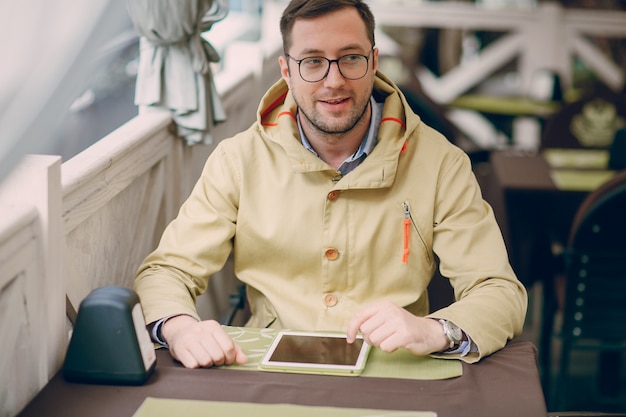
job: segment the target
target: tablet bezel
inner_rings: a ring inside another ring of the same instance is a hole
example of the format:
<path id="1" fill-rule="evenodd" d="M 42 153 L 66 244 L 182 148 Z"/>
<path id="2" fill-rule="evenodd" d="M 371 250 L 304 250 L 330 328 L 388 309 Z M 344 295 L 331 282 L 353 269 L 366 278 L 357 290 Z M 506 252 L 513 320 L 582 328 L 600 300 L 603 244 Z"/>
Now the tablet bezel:
<path id="1" fill-rule="evenodd" d="M 291 335 L 310 337 L 318 337 L 346 338 L 346 334 L 337 332 L 290 331 L 285 330 L 279 331 L 260 363 L 259 368 L 266 371 L 304 373 L 327 374 L 338 375 L 357 376 L 363 373 L 370 349 L 370 345 L 365 341 L 361 335 L 357 335 L 358 339 L 362 340 L 362 345 L 355 364 L 351 365 L 323 364 L 304 362 L 293 362 L 271 361 L 271 358 L 283 337 Z"/>

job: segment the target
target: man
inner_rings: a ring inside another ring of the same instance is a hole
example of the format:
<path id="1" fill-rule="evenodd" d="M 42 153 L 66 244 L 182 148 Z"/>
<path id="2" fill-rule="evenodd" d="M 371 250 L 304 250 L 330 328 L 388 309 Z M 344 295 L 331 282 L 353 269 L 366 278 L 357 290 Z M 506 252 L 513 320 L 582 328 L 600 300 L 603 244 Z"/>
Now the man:
<path id="1" fill-rule="evenodd" d="M 362 0 L 292 0 L 281 18 L 284 54 L 279 60 L 282 78 L 263 97 L 256 123 L 248 130 L 221 142 L 208 160 L 194 190 L 164 234 L 160 245 L 139 268 L 135 284 L 155 341 L 168 345 L 172 355 L 189 368 L 246 362 L 246 356 L 214 320 L 200 321 L 195 310 L 195 297 L 205 291 L 210 274 L 219 271 L 233 250 L 235 273 L 247 286 L 247 295 L 252 315 L 247 326 L 315 330 L 344 330 L 350 343 L 360 331 L 369 343 L 387 352 L 405 348 L 416 355 L 436 354 L 474 362 L 504 346 L 507 341 L 521 332 L 527 304 L 526 291 L 512 272 L 500 232 L 490 207 L 483 201 L 467 156 L 415 116 L 397 87 L 378 71 L 378 52 L 374 43 L 374 17 Z M 436 257 L 440 260 L 440 271 L 453 285 L 457 302 L 428 315 L 427 287 L 436 268 Z"/>

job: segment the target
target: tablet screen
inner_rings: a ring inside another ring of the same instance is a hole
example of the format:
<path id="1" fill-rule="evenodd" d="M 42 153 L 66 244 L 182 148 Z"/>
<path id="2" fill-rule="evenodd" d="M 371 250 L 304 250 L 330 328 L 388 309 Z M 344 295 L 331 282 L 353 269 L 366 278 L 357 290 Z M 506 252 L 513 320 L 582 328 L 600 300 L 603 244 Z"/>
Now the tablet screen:
<path id="1" fill-rule="evenodd" d="M 278 362 L 287 362 L 294 363 L 299 362 L 319 364 L 348 365 L 356 365 L 361 349 L 363 343 L 363 339 L 358 339 L 352 344 L 347 343 L 345 337 L 315 336 L 306 335 L 284 334 L 268 360 Z"/>
<path id="2" fill-rule="evenodd" d="M 370 347 L 360 336 L 351 344 L 347 343 L 345 334 L 335 333 L 305 332 L 281 331 L 274 340 L 261 363 L 261 369 L 288 372 L 305 372 L 343 374 L 357 375 L 363 371 Z"/>

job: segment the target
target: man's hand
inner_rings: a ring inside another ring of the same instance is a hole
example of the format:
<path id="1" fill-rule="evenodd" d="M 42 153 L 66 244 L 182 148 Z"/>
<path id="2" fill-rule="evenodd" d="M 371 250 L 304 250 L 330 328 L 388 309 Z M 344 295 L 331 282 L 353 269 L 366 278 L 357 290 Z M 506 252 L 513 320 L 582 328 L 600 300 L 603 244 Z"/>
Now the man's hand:
<path id="1" fill-rule="evenodd" d="M 242 350 L 226 333 L 217 321 L 211 320 L 198 322 L 192 317 L 185 315 L 180 315 L 166 321 L 161 330 L 161 334 L 168 344 L 171 355 L 182 363 L 186 368 L 192 368 L 218 366 L 238 363 L 242 364 L 247 362 L 247 357 Z"/>
<path id="2" fill-rule="evenodd" d="M 356 335 L 360 330 L 366 342 L 386 352 L 392 352 L 400 348 L 404 348 L 416 355 L 426 355 L 446 349 L 449 344 L 440 324 L 437 320 L 415 316 L 406 310 L 388 301 L 382 301 L 363 309 L 356 314 L 348 325 L 347 334 L 347 341 L 350 343 L 354 342 Z"/>

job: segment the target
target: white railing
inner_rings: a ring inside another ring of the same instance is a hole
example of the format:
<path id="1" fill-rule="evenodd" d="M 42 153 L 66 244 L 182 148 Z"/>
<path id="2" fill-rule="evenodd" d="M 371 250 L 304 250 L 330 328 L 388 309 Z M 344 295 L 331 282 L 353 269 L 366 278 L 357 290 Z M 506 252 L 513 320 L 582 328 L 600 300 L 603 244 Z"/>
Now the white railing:
<path id="1" fill-rule="evenodd" d="M 65 346 L 64 289 L 60 276 L 59 265 L 61 196 L 59 184 L 60 172 L 60 158 L 49 156 L 29 156 L 24 159 L 21 164 L 0 187 L 0 285 L 0 333 L 5 353 L 0 361 L 0 416 L 11 416 L 36 394 L 56 370 Z"/>
<path id="2" fill-rule="evenodd" d="M 565 89 L 572 87 L 576 59 L 588 67 L 600 81 L 615 91 L 624 89 L 626 73 L 624 69 L 588 38 L 593 37 L 626 38 L 626 12 L 617 10 L 579 9 L 566 9 L 555 3 L 542 3 L 535 7 L 490 9 L 474 3 L 449 1 L 437 2 L 409 1 L 394 2 L 372 2 L 372 7 L 378 24 L 393 27 L 453 29 L 468 31 L 491 31 L 503 33 L 501 37 L 484 48 L 470 60 L 459 60 L 457 65 L 440 76 L 435 75 L 423 66 L 416 66 L 415 74 L 426 94 L 438 103 L 446 105 L 486 80 L 508 64 L 516 62 L 516 70 L 520 80 L 517 94 L 523 97 L 527 96 L 535 76 L 541 71 L 548 70 L 558 74 Z M 539 126 L 533 118 L 519 117 L 514 126 L 513 139 L 518 146 L 535 149 L 539 143 Z M 499 144 L 486 142 L 483 146 L 496 146 Z"/>
<path id="3" fill-rule="evenodd" d="M 61 366 L 68 340 L 65 295 L 76 308 L 91 290 L 104 285 L 129 286 L 140 261 L 156 244 L 164 227 L 175 216 L 180 204 L 188 194 L 214 144 L 187 147 L 173 135 L 169 114 L 141 110 L 140 115 L 65 163 L 55 156 L 28 156 L 0 186 L 0 330 L 3 338 L 4 353 L 0 362 L 0 416 L 14 416 Z M 616 87 L 624 83 L 623 70 L 611 65 L 583 38 L 586 33 L 619 36 L 626 35 L 624 12 L 570 11 L 549 7 L 519 12 L 482 10 L 467 4 L 429 4 L 408 2 L 400 6 L 390 4 L 380 9 L 373 3 L 378 22 L 385 25 L 450 28 L 496 29 L 511 32 L 497 44 L 482 52 L 480 62 L 451 71 L 438 79 L 420 75 L 425 88 L 438 102 L 448 102 L 491 74 L 495 68 L 519 54 L 520 70 L 528 78 L 534 69 L 547 67 L 572 71 L 568 60 L 574 53 L 590 65 L 608 85 Z M 259 44 L 239 43 L 230 46 L 225 54 L 223 71 L 215 77 L 229 119 L 215 128 L 214 137 L 221 139 L 247 128 L 252 123 L 261 94 L 279 77 L 277 60 L 281 47 L 277 24 L 284 2 L 264 2 L 263 36 Z M 198 307 L 202 317 L 215 316 L 228 300 L 219 296 L 228 291 L 228 273 L 213 279 L 216 298 L 201 298 Z M 539 45 L 547 45 L 549 52 L 542 52 Z M 555 51 L 560 43 L 567 52 Z M 550 43 L 544 36 L 554 36 Z"/>
<path id="4" fill-rule="evenodd" d="M 156 245 L 165 226 L 172 220 L 197 179 L 206 159 L 217 144 L 188 147 L 174 135 L 169 113 L 142 110 L 139 115 L 63 164 L 58 156 L 28 155 L 0 185 L 0 331 L 3 339 L 4 353 L 0 362 L 0 417 L 13 417 L 61 367 L 72 323 L 66 318 L 66 298 L 75 309 L 94 288 L 110 285 L 130 287 L 138 264 Z M 223 139 L 249 127 L 253 121 L 261 94 L 278 78 L 277 61 L 280 45 L 274 35 L 256 44 L 237 43 L 227 54 L 224 71 L 215 78 L 229 119 L 216 127 L 213 137 Z M 198 300 L 198 310 L 202 317 L 216 317 L 228 304 L 228 293 L 234 290 L 230 264 L 224 271 L 212 278 L 213 291 Z M 246 65 L 241 65 L 234 54 L 244 54 Z"/>
<path id="5" fill-rule="evenodd" d="M 574 59 L 578 58 L 592 69 L 600 80 L 616 91 L 624 87 L 625 71 L 588 39 L 588 35 L 612 38 L 626 38 L 626 11 L 586 9 L 567 9 L 555 4 L 545 3 L 533 8 L 521 9 L 489 9 L 473 3 L 444 1 L 434 2 L 408 1 L 381 5 L 373 1 L 373 8 L 378 25 L 426 28 L 459 29 L 470 31 L 492 31 L 506 33 L 503 37 L 486 47 L 475 60 L 463 63 L 440 77 L 435 77 L 423 68 L 419 68 L 419 75 L 428 94 L 437 102 L 448 103 L 490 77 L 496 71 L 515 59 L 519 59 L 518 68 L 522 81 L 522 92 L 526 92 L 534 75 L 540 70 L 553 70 L 560 75 L 565 87 L 570 87 L 573 81 Z"/>

